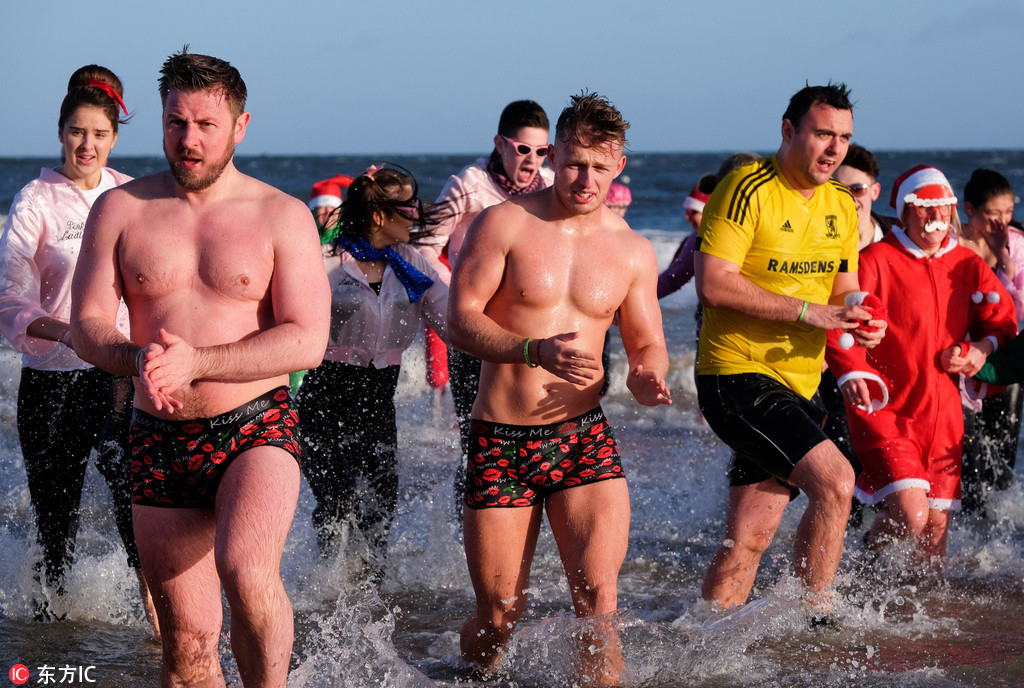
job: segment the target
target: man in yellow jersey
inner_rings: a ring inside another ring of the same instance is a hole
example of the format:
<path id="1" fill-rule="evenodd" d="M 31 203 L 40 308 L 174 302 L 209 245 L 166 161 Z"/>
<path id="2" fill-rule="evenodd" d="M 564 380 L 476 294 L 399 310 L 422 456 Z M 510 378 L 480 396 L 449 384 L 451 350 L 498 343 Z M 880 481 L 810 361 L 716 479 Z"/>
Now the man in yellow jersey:
<path id="1" fill-rule="evenodd" d="M 734 170 L 721 181 L 705 205 L 695 262 L 697 291 L 704 308 L 704 325 L 700 333 L 697 389 L 701 409 L 713 431 L 735 451 L 729 472 L 730 492 L 725 537 L 706 574 L 701 594 L 725 607 L 743 604 L 750 594 L 761 557 L 774 536 L 787 503 L 802 489 L 810 500 L 796 535 L 794 566 L 813 606 L 825 602 L 839 562 L 854 483 L 854 469 L 820 428 L 826 416 L 814 396 L 820 377 L 828 328 L 852 331 L 858 344 L 871 348 L 882 339 L 885 324 L 861 306 L 844 307 L 844 294 L 857 291 L 857 212 L 849 190 L 829 178 L 844 159 L 852 134 L 852 107 L 845 84 L 806 87 L 793 96 L 781 122 L 782 143 L 776 155 Z M 870 404 L 867 385 L 859 379 L 854 401 Z M 863 320 L 880 329 L 873 333 L 856 330 Z"/>

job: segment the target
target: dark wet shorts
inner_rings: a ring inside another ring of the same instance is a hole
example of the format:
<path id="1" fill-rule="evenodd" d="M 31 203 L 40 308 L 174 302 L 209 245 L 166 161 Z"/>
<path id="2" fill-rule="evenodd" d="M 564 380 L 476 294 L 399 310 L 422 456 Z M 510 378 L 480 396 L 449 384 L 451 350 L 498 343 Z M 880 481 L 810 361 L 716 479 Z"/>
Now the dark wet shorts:
<path id="1" fill-rule="evenodd" d="M 472 508 L 529 506 L 542 503 L 545 498 L 557 491 L 602 480 L 625 477 L 613 433 L 601 409 L 597 408 L 576 418 L 542 426 L 509 425 L 473 419 L 470 435 L 472 448 L 468 459 L 465 504 Z"/>
<path id="2" fill-rule="evenodd" d="M 705 418 L 718 437 L 735 451 L 728 475 L 731 486 L 752 485 L 774 477 L 796 494 L 796 489 L 787 483 L 795 464 L 812 449 L 827 438 L 822 428 L 827 416 L 816 393 L 811 399 L 803 398 L 775 379 L 763 374 L 750 373 L 727 375 L 697 375 L 697 391 L 700 408 Z"/>
<path id="3" fill-rule="evenodd" d="M 299 461 L 300 451 L 297 441 L 298 417 L 292 405 L 288 388 L 282 386 L 217 417 L 174 421 L 157 418 L 136 408 L 133 415 L 129 441 L 132 455 L 131 467 L 133 503 L 146 506 L 195 508 L 213 506 L 218 485 L 231 461 L 244 451 L 261 446 L 281 447 Z"/>

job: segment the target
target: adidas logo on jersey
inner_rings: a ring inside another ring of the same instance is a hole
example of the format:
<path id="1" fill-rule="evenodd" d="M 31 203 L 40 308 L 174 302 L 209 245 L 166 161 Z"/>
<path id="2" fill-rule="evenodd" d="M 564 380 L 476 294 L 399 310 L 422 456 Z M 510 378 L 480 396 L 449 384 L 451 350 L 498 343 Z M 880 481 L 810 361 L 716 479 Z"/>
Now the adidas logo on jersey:
<path id="1" fill-rule="evenodd" d="M 793 233 L 794 231 L 789 221 L 787 220 L 786 220 L 780 229 L 780 231 L 785 232 Z"/>

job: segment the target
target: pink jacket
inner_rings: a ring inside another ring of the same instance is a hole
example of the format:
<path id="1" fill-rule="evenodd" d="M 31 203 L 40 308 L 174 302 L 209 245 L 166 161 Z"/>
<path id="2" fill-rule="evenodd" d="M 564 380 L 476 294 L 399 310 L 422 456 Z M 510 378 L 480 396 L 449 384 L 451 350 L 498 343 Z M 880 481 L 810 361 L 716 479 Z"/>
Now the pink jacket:
<path id="1" fill-rule="evenodd" d="M 451 176 L 437 199 L 437 203 L 447 203 L 454 214 L 435 229 L 433 237 L 427 240 L 428 244 L 419 248 L 446 284 L 450 282 L 451 270 L 439 261 L 441 253 L 447 243 L 449 264 L 454 265 L 468 228 L 479 213 L 490 206 L 503 202 L 509 198 L 492 180 L 487 171 L 487 157 L 482 157 L 456 175 Z M 550 168 L 544 166 L 539 173 L 545 181 L 545 187 L 551 185 L 554 175 Z"/>
<path id="2" fill-rule="evenodd" d="M 0 242 L 0 331 L 23 356 L 23 366 L 39 370 L 64 371 L 88 368 L 92 366 L 78 358 L 71 349 L 59 343 L 27 336 L 26 330 L 33 321 L 45 315 L 69 322 L 71 311 L 71 282 L 79 253 L 84 229 L 93 201 L 104 191 L 129 181 L 131 177 L 108 168 L 104 169 L 101 183 L 96 190 L 84 191 L 59 172 L 44 167 L 39 177 L 21 189 L 14 199 Z M 119 328 L 127 334 L 127 314 L 123 304 L 118 318 Z"/>
<path id="3" fill-rule="evenodd" d="M 997 276 L 1013 300 L 1017 317 L 1018 325 L 1024 327 L 1024 234 L 1012 227 L 1008 229 L 1008 246 L 1011 258 L 1015 266 L 1015 276 L 1011 281 L 1001 269 L 996 271 Z"/>

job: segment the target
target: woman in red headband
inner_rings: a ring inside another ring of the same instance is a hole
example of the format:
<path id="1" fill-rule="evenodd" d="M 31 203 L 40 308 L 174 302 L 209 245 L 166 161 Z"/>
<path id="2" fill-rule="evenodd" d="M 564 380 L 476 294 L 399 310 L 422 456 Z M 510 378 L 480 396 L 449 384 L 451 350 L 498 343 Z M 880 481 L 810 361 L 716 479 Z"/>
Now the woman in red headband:
<path id="1" fill-rule="evenodd" d="M 121 82 L 111 70 L 90 64 L 73 73 L 60 109 L 57 134 L 62 145 L 61 166 L 45 169 L 15 196 L 0 243 L 0 331 L 23 356 L 18 398 L 17 423 L 42 560 L 37 566 L 41 588 L 35 600 L 35 616 L 44 620 L 63 617 L 66 576 L 73 557 L 83 482 L 89 455 L 97 449 L 96 465 L 113 493 L 115 519 L 131 565 L 139 576 L 140 590 L 150 612 L 149 595 L 142 577 L 132 529 L 128 461 L 125 451 L 131 402 L 131 378 L 115 378 L 76 357 L 70 333 L 71 283 L 89 210 L 100 194 L 131 179 L 105 166 L 126 112 Z M 124 332 L 128 333 L 127 314 L 122 305 Z"/>

